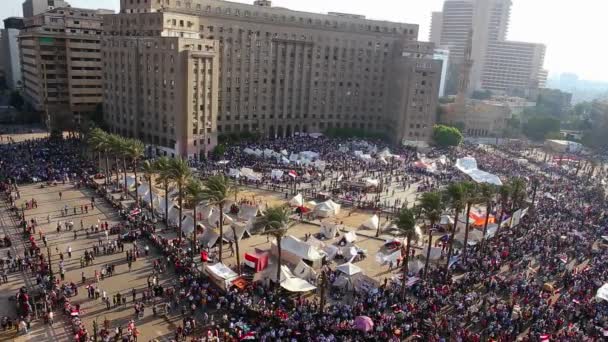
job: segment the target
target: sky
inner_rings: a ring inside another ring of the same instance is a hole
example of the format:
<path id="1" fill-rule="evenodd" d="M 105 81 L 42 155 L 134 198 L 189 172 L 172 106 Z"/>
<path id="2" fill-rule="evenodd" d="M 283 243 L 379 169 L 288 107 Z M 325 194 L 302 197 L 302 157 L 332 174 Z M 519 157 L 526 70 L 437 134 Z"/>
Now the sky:
<path id="1" fill-rule="evenodd" d="M 508 38 L 512 40 L 543 43 L 547 46 L 545 61 L 545 67 L 553 76 L 566 71 L 578 74 L 582 79 L 608 81 L 608 69 L 606 61 L 608 57 L 608 46 L 600 36 L 608 32 L 608 21 L 605 16 L 608 11 L 608 0 L 513 0 Z M 368 18 L 419 24 L 419 39 L 428 41 L 431 11 L 441 11 L 443 0 L 273 0 L 273 6 L 290 8 L 296 10 L 324 13 L 331 11 L 366 15 Z M 119 9 L 120 0 L 66 0 L 74 7 Z M 21 0 L 0 0 L 0 18 L 11 16 L 21 16 Z M 253 0 L 232 0 L 236 2 L 253 3 Z"/>

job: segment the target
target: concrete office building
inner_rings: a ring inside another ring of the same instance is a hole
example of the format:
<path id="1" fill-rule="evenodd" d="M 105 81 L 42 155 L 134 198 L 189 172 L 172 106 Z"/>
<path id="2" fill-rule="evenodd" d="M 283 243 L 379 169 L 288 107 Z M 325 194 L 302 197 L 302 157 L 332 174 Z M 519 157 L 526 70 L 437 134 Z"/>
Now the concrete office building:
<path id="1" fill-rule="evenodd" d="M 541 44 L 515 42 L 506 40 L 512 1 L 508 0 L 445 0 L 442 14 L 433 13 L 433 21 L 431 27 L 431 37 L 439 40 L 435 43 L 447 47 L 450 51 L 450 58 L 455 68 L 459 68 L 464 60 L 464 51 L 469 33 L 472 29 L 473 34 L 472 38 L 473 46 L 471 58 L 473 62 L 470 73 L 469 86 L 467 90 L 467 96 L 476 90 L 490 90 L 496 93 L 524 95 L 533 97 L 538 88 L 543 86 L 546 79 L 546 73 L 543 69 L 545 46 Z M 450 89 L 451 94 L 457 89 Z M 452 74 L 455 78 L 460 75 Z"/>
<path id="2" fill-rule="evenodd" d="M 154 72 L 155 58 L 162 61 L 162 54 L 142 51 L 153 64 L 150 70 L 139 68 L 139 79 L 174 80 L 185 94 L 169 98 L 163 92 L 169 91 L 160 85 L 138 102 L 126 103 L 115 90 L 115 86 L 136 88 L 140 85 L 135 77 L 118 84 L 109 76 L 106 80 L 104 107 L 113 132 L 142 138 L 148 144 L 159 145 L 178 154 L 192 156 L 208 151 L 215 135 L 255 132 L 267 137 L 288 136 L 297 133 L 322 132 L 336 127 L 385 133 L 395 141 L 426 141 L 430 139 L 434 122 L 442 62 L 433 60 L 433 44 L 417 42 L 418 25 L 369 20 L 363 16 L 340 13 L 317 14 L 272 7 L 270 1 L 256 1 L 251 5 L 213 0 L 176 1 L 172 0 L 133 1 L 121 0 L 121 14 L 105 17 L 105 39 L 108 44 L 130 39 L 137 41 L 152 39 L 162 46 L 163 41 L 171 37 L 182 39 L 201 39 L 196 41 L 177 43 L 170 49 L 186 63 L 198 50 L 199 44 L 207 52 L 211 67 L 210 109 L 204 108 L 204 112 L 190 113 L 191 102 L 177 103 L 183 101 L 198 100 L 197 85 L 190 81 L 190 75 L 178 66 L 173 68 L 174 75 L 163 75 L 162 79 Z M 148 120 L 157 116 L 168 123 L 166 127 L 149 127 Z M 127 55 L 133 48 L 116 46 L 117 50 L 106 56 L 108 64 L 115 53 Z M 148 109 L 149 101 L 167 104 L 168 111 Z M 206 118 L 190 131 L 190 119 L 200 115 Z"/>
<path id="3" fill-rule="evenodd" d="M 71 128 L 79 124 L 81 115 L 93 112 L 102 101 L 102 74 L 100 44 L 102 28 L 102 14 L 114 13 L 112 11 L 69 8 L 56 8 L 25 20 L 25 26 L 19 36 L 23 78 L 23 90 L 26 101 L 35 110 L 47 113 L 46 119 L 51 128 Z"/>
<path id="4" fill-rule="evenodd" d="M 19 31 L 24 27 L 23 18 L 10 17 L 4 20 L 4 29 L 1 30 L 0 47 L 0 53 L 2 56 L 2 60 L 7 87 L 12 90 L 17 90 L 21 88 L 22 82 L 22 78 L 20 56 L 18 40 Z"/>
<path id="5" fill-rule="evenodd" d="M 55 8 L 65 7 L 69 7 L 69 3 L 65 1 L 61 0 L 27 0 L 22 3 L 23 17 L 26 18 L 34 16 Z"/>

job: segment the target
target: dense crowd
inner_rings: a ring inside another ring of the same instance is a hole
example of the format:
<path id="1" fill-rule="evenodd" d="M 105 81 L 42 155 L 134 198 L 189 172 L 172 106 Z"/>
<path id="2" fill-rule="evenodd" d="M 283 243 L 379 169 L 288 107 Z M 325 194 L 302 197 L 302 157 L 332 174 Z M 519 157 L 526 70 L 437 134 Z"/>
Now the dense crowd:
<path id="1" fill-rule="evenodd" d="M 455 265 L 446 278 L 443 268 L 432 268 L 425 278 L 420 273 L 421 280 L 407 289 L 405 301 L 400 297 L 402 281 L 386 281 L 378 289 L 353 293 L 348 299 L 335 301 L 321 310 L 319 301 L 277 292 L 272 286 L 252 282 L 242 289 L 233 288 L 225 292 L 217 288 L 195 266 L 192 252 L 177 246 L 175 240 L 167 239 L 145 220 L 131 223 L 139 230 L 138 236 L 145 238 L 164 255 L 154 263 L 154 273 L 149 277 L 148 286 L 153 295 L 168 298 L 167 310 L 181 311 L 183 320 L 175 332 L 175 340 L 189 339 L 196 341 L 241 340 L 250 337 L 263 341 L 399 341 L 409 337 L 427 341 L 544 341 L 549 339 L 564 341 L 600 341 L 608 336 L 608 303 L 595 298 L 596 289 L 608 281 L 608 250 L 601 240 L 608 234 L 605 196 L 597 178 L 576 175 L 573 170 L 540 162 L 520 163 L 513 158 L 523 154 L 513 149 L 491 149 L 468 146 L 452 151 L 443 151 L 449 161 L 467 155 L 475 157 L 482 169 L 500 176 L 505 180 L 516 177 L 539 180 L 535 207 L 515 228 L 503 228 L 481 251 L 479 244 L 470 248 L 465 261 Z M 207 172 L 225 172 L 228 168 L 247 167 L 266 172 L 286 165 L 241 153 L 245 147 L 264 149 L 318 152 L 329 167 L 320 174 L 331 178 L 335 173 L 352 174 L 373 174 L 387 183 L 402 187 L 415 186 L 420 192 L 437 189 L 465 177 L 451 167 L 439 167 L 439 172 L 429 172 L 410 166 L 418 157 L 412 149 L 398 149 L 390 152 L 399 157 L 399 163 L 367 163 L 340 149 L 341 144 L 354 143 L 321 138 L 298 138 L 229 147 L 224 157 L 229 163 L 206 162 L 201 168 Z M 77 141 L 52 142 L 33 141 L 0 146 L 0 172 L 18 183 L 34 181 L 61 181 L 72 175 L 93 174 L 91 169 L 81 169 L 82 162 L 58 152 L 78 148 Z M 34 255 L 12 256 L 8 268 L 33 267 L 40 272 L 40 282 L 48 282 L 44 260 Z M 155 276 L 168 268 L 177 273 L 179 281 L 171 288 L 158 285 Z M 367 316 L 374 322 L 373 330 L 359 331 L 355 322 L 358 316 Z M 507 215 L 512 215 L 515 209 L 508 202 L 504 209 Z M 327 265 L 322 271 L 331 279 L 335 275 Z M 110 253 L 115 244 L 106 239 Z M 502 209 L 496 202 L 495 214 Z M 300 172 L 313 172 L 302 166 Z"/>

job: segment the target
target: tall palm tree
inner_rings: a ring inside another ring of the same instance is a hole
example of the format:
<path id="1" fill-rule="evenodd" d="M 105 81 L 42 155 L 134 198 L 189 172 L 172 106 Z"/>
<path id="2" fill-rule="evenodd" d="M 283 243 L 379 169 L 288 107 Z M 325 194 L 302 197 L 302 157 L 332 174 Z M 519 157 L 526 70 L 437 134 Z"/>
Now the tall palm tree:
<path id="1" fill-rule="evenodd" d="M 193 207 L 194 225 L 192 245 L 193 245 L 192 250 L 196 253 L 197 235 L 197 207 L 200 203 L 204 201 L 204 187 L 201 181 L 193 178 L 188 183 L 186 186 L 185 193 L 186 199 L 189 205 Z"/>
<path id="2" fill-rule="evenodd" d="M 280 283 L 280 279 L 282 259 L 282 251 L 281 242 L 283 237 L 287 235 L 288 231 L 295 223 L 290 218 L 290 212 L 289 208 L 281 206 L 273 206 L 275 207 L 270 207 L 264 211 L 259 219 L 258 224 L 264 227 L 264 232 L 263 234 L 272 236 L 276 239 L 278 255 L 278 263 L 276 279 L 277 286 Z"/>
<path id="3" fill-rule="evenodd" d="M 116 169 L 116 182 L 117 186 L 120 186 L 119 175 L 119 159 L 123 153 L 123 148 L 122 139 L 118 136 L 113 134 L 109 134 L 107 138 L 108 147 L 109 151 L 114 157 L 114 162 Z"/>
<path id="4" fill-rule="evenodd" d="M 510 184 L 506 183 L 499 187 L 498 192 L 501 208 L 500 214 L 498 220 L 498 226 L 497 230 L 496 235 L 498 235 L 502 227 L 502 223 L 507 205 L 510 199 L 512 190 Z"/>
<path id="5" fill-rule="evenodd" d="M 165 224 L 168 228 L 169 224 L 168 222 L 168 218 L 169 190 L 168 192 L 170 175 L 169 173 L 170 159 L 165 156 L 161 156 L 156 160 L 154 164 L 154 168 L 158 173 L 156 180 L 157 185 L 162 185 L 165 193 L 165 211 L 164 218 Z"/>
<path id="6" fill-rule="evenodd" d="M 154 175 L 154 174 L 157 170 L 156 171 L 155 163 L 149 160 L 145 160 L 142 164 L 142 170 L 144 174 L 144 178 L 148 181 L 149 189 L 149 196 L 152 219 L 153 218 L 155 217 L 153 199 L 153 188 L 152 183 Z"/>
<path id="7" fill-rule="evenodd" d="M 145 151 L 145 147 L 143 143 L 139 140 L 135 139 L 127 139 L 125 146 L 125 154 L 131 161 L 133 169 L 135 181 L 135 196 L 136 204 L 139 205 L 138 191 L 137 180 L 137 172 L 138 164 L 139 160 L 143 157 Z"/>
<path id="8" fill-rule="evenodd" d="M 441 219 L 441 215 L 444 208 L 444 205 L 440 194 L 436 192 L 428 192 L 421 195 L 420 200 L 420 208 L 421 214 L 425 219 L 429 221 L 428 232 L 428 241 L 427 252 L 424 271 L 424 276 L 428 275 L 428 269 L 430 258 L 430 254 L 432 243 L 432 229 L 436 222 L 437 222 Z"/>
<path id="9" fill-rule="evenodd" d="M 514 210 L 521 207 L 526 197 L 526 182 L 522 177 L 518 177 L 511 180 L 510 184 L 512 205 L 511 210 Z"/>
<path id="10" fill-rule="evenodd" d="M 482 254 L 485 248 L 487 228 L 489 220 L 490 213 L 492 210 L 492 206 L 494 199 L 496 195 L 496 186 L 488 183 L 481 183 L 479 187 L 479 201 L 486 204 L 486 217 L 484 223 L 483 233 L 482 234 L 481 250 Z"/>
<path id="11" fill-rule="evenodd" d="M 448 243 L 448 251 L 445 272 L 446 278 L 448 273 L 450 260 L 453 250 L 453 243 L 459 218 L 459 214 L 463 209 L 466 205 L 466 194 L 465 189 L 461 183 L 453 183 L 448 186 L 445 193 L 446 200 L 451 208 L 455 211 L 454 218 L 454 222 L 452 226 L 452 231 Z"/>
<path id="12" fill-rule="evenodd" d="M 406 241 L 406 246 L 405 257 L 403 263 L 403 267 L 404 271 L 403 275 L 402 298 L 405 299 L 406 287 L 408 275 L 408 266 L 410 250 L 411 242 L 412 238 L 416 235 L 415 226 L 416 222 L 413 210 L 404 208 L 398 213 L 395 223 L 400 235 L 405 237 Z"/>
<path id="13" fill-rule="evenodd" d="M 183 202 L 185 198 L 185 193 L 184 191 L 186 186 L 190 181 L 192 177 L 192 172 L 187 162 L 180 158 L 174 158 L 170 160 L 168 174 L 169 172 L 169 182 L 175 185 L 178 190 L 177 197 L 179 209 L 178 227 L 179 237 L 179 241 L 181 244 L 182 234 L 182 220 Z"/>
<path id="14" fill-rule="evenodd" d="M 219 223 L 220 239 L 219 260 L 222 261 L 223 238 L 223 210 L 228 201 L 230 196 L 234 192 L 232 184 L 229 178 L 222 174 L 209 177 L 204 183 L 204 192 L 203 199 L 208 202 L 208 205 L 217 206 L 219 210 Z M 235 243 L 239 243 L 235 241 Z"/>
<path id="15" fill-rule="evenodd" d="M 468 238 L 470 226 L 470 212 L 473 205 L 478 203 L 479 199 L 478 188 L 477 183 L 469 182 L 464 182 L 463 186 L 465 190 L 466 198 L 466 214 L 465 221 L 466 219 L 464 240 L 463 249 L 463 263 L 466 264 L 467 256 Z"/>
<path id="16" fill-rule="evenodd" d="M 105 159 L 105 180 L 106 186 L 110 181 L 111 175 L 111 171 L 109 167 L 109 155 L 110 149 L 109 138 L 109 134 L 102 130 L 97 128 L 92 131 L 90 135 L 89 142 L 94 150 L 98 151 L 101 159 L 101 153 L 103 152 Z"/>

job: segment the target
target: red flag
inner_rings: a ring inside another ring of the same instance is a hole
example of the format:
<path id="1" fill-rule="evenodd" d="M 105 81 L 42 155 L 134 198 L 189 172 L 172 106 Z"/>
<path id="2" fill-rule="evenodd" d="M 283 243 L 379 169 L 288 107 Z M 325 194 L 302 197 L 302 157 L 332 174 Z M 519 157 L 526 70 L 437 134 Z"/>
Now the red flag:
<path id="1" fill-rule="evenodd" d="M 290 177 L 295 178 L 298 176 L 295 170 L 290 170 L 288 174 Z"/>

